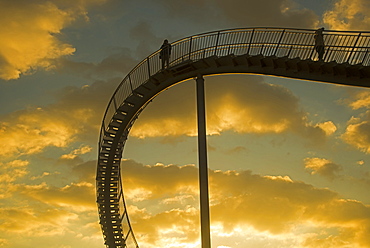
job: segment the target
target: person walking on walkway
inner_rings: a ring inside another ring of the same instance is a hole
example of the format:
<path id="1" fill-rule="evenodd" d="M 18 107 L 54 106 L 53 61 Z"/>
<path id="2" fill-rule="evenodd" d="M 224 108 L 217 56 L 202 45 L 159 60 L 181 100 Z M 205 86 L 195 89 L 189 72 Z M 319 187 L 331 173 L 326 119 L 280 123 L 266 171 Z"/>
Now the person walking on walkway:
<path id="1" fill-rule="evenodd" d="M 315 49 L 318 54 L 319 61 L 322 61 L 325 52 L 325 48 L 323 36 L 323 32 L 324 28 L 318 28 L 320 29 L 316 30 L 314 38 L 315 40 Z"/>
<path id="2" fill-rule="evenodd" d="M 162 70 L 169 67 L 169 61 L 171 53 L 171 51 L 172 47 L 170 43 L 169 44 L 167 38 L 163 43 L 160 49 L 161 49 L 159 57 L 162 61 Z"/>

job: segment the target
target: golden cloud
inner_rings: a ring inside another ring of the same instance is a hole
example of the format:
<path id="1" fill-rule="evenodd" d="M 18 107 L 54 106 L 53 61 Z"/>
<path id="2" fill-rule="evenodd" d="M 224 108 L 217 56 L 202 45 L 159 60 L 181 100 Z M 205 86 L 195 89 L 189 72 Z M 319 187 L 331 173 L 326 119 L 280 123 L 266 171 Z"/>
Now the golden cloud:
<path id="1" fill-rule="evenodd" d="M 370 18 L 368 14 L 370 10 L 370 3 L 366 0 L 337 0 L 334 4 L 333 9 L 325 12 L 323 16 L 323 22 L 328 25 L 330 29 L 339 30 L 370 30 Z"/>
<path id="2" fill-rule="evenodd" d="M 345 243 L 350 243 L 356 246 L 364 245 L 368 246 L 366 231 L 369 227 L 368 224 L 363 224 L 369 222 L 369 207 L 359 202 L 351 200 L 341 199 L 333 192 L 328 190 L 315 188 L 310 185 L 281 178 L 277 180 L 266 177 L 262 177 L 243 172 L 238 174 L 230 172 L 227 173 L 219 172 L 214 175 L 216 178 L 212 179 L 212 185 L 216 185 L 215 189 L 211 192 L 217 192 L 218 203 L 212 207 L 212 215 L 214 219 L 223 223 L 231 229 L 238 224 L 248 223 L 260 231 L 267 231 L 274 234 L 282 234 L 292 232 L 295 226 L 306 225 L 313 222 L 316 228 L 329 227 L 339 230 L 339 235 L 335 238 Z M 336 247 L 334 242 L 327 245 L 326 247 Z M 323 236 L 329 239 L 331 235 L 328 234 Z M 229 223 L 233 223 L 230 227 Z"/>
<path id="3" fill-rule="evenodd" d="M 348 103 L 351 108 L 356 110 L 361 108 L 365 108 L 369 109 L 370 107 L 370 92 L 368 91 L 361 91 L 356 94 L 355 95 L 353 100 Z"/>
<path id="4" fill-rule="evenodd" d="M 26 74 L 40 68 L 48 70 L 54 67 L 54 60 L 60 57 L 73 54 L 75 50 L 71 45 L 62 41 L 58 36 L 64 28 L 69 27 L 78 17 L 86 17 L 86 8 L 91 5 L 99 4 L 105 2 L 105 0 L 87 1 L 62 1 L 58 0 L 50 1 L 39 0 L 35 1 L 2 1 L 0 7 L 0 36 L 2 37 L 0 41 L 0 78 L 7 80 L 19 78 L 21 74 Z"/>
<path id="5" fill-rule="evenodd" d="M 48 185 L 45 181 L 39 184 L 28 184 L 16 182 L 13 178 L 6 186 L 2 180 L 0 188 L 9 191 L 2 199 L 3 205 L 0 209 L 0 230 L 3 234 L 4 242 L 10 247 L 23 247 L 30 243 L 41 243 L 46 247 L 50 247 L 56 243 L 70 245 L 73 247 L 85 247 L 97 243 L 103 243 L 101 233 L 97 222 L 95 196 L 95 188 L 93 184 L 81 181 L 69 184 L 62 187 Z M 0 167 L 15 178 L 14 170 L 26 169 L 28 165 L 28 161 L 16 160 L 6 163 L 0 164 Z M 44 172 L 42 176 L 35 178 L 31 177 L 31 180 L 38 179 L 51 174 Z M 69 240 L 66 244 L 63 240 Z M 52 239 L 52 244 L 48 241 Z"/>
<path id="6" fill-rule="evenodd" d="M 334 174 L 343 168 L 340 165 L 336 164 L 329 160 L 328 159 L 320 158 L 314 157 L 316 158 L 305 158 L 304 161 L 305 165 L 305 169 L 309 171 L 312 175 L 317 174 L 326 177 L 330 179 L 333 179 L 337 176 Z"/>
<path id="7" fill-rule="evenodd" d="M 115 79 L 107 82 L 100 81 L 88 86 L 84 86 L 80 88 L 74 87 L 68 87 L 64 88 L 59 92 L 57 100 L 55 104 L 51 104 L 43 108 L 39 107 L 31 107 L 2 116 L 0 123 L 0 156 L 5 157 L 3 158 L 28 154 L 36 154 L 51 146 L 63 148 L 67 146 L 74 141 L 95 142 L 98 136 L 103 113 L 110 96 L 109 92 L 113 91 L 117 81 Z M 87 146 L 84 151 L 80 150 L 74 152 L 77 153 L 87 152 Z M 71 156 L 78 154 L 72 154 Z"/>
<path id="8" fill-rule="evenodd" d="M 370 229 L 370 207 L 358 201 L 347 199 L 343 199 L 336 193 L 327 189 L 321 189 L 305 183 L 296 181 L 287 176 L 262 176 L 253 174 L 249 171 L 210 171 L 211 215 L 212 225 L 221 225 L 224 233 L 233 233 L 245 226 L 245 230 L 254 229 L 256 233 L 267 233 L 271 235 L 271 239 L 292 240 L 303 247 L 313 247 L 318 244 L 325 244 L 325 247 L 333 248 L 340 244 L 350 244 L 354 247 L 369 246 L 370 241 L 367 235 Z M 123 162 L 125 177 L 125 185 L 130 185 L 126 189 L 132 190 L 136 187 L 142 189 L 150 189 L 151 194 L 140 202 L 132 201 L 129 196 L 128 202 L 137 206 L 147 201 L 130 215 L 136 234 L 152 245 L 167 238 L 173 242 L 183 242 L 194 243 L 198 237 L 194 233 L 199 228 L 193 224 L 199 221 L 198 210 L 198 201 L 183 200 L 191 195 L 195 198 L 199 197 L 197 192 L 187 191 L 186 183 L 190 187 L 197 187 L 197 168 L 159 165 L 153 166 L 144 166 L 127 160 Z M 168 203 L 172 206 L 166 211 L 157 211 L 156 208 L 166 208 Z M 182 230 L 188 230 L 190 237 L 186 238 Z M 175 236 L 179 239 L 169 239 Z M 148 207 L 155 204 L 155 208 Z M 188 172 L 182 173 L 185 168 Z M 172 201 L 177 201 L 174 206 Z M 174 177 L 178 182 L 174 182 Z M 146 195 L 141 195 L 144 199 Z"/>
<path id="9" fill-rule="evenodd" d="M 140 199 L 153 199 L 163 197 L 163 194 L 171 194 L 175 190 L 180 191 L 184 194 L 193 194 L 197 192 L 197 186 L 196 169 L 194 165 L 190 165 L 182 166 L 157 164 L 153 166 L 147 165 L 148 166 L 143 166 L 131 160 L 123 160 L 125 175 L 123 178 L 123 182 L 125 186 L 128 196 L 131 196 L 134 201 L 138 201 Z M 170 177 L 167 175 L 173 175 Z"/>
<path id="10" fill-rule="evenodd" d="M 141 236 L 143 242 L 153 245 L 169 246 L 175 244 L 182 247 L 190 247 L 198 242 L 199 234 L 199 218 L 198 211 L 192 207 L 184 210 L 176 209 L 165 211 L 140 221 L 135 226 L 135 232 Z"/>
<path id="11" fill-rule="evenodd" d="M 37 109 L 31 109 L 19 112 L 10 116 L 7 121 L 0 123 L 1 127 L 0 146 L 0 155 L 7 157 L 15 154 L 19 155 L 24 154 L 31 154 L 40 152 L 44 147 L 48 146 L 65 147 L 73 138 L 73 137 L 77 132 L 77 127 L 70 123 L 62 113 L 50 113 L 39 108 Z"/>
<path id="12" fill-rule="evenodd" d="M 308 119 L 307 114 L 300 109 L 298 98 L 284 87 L 265 83 L 261 77 L 239 76 L 228 76 L 206 77 L 207 123 L 207 132 L 211 135 L 216 135 L 228 130 L 240 133 L 255 133 L 260 134 L 292 132 L 304 137 L 312 141 L 319 142 L 325 140 L 325 136 L 330 135 L 336 131 L 336 125 L 331 121 L 315 124 L 311 124 Z M 186 135 L 191 136 L 196 135 L 196 108 L 193 84 L 187 82 L 175 86 L 164 92 L 154 100 L 140 116 L 129 134 L 140 138 L 162 136 L 162 137 Z"/>
<path id="13" fill-rule="evenodd" d="M 0 247 L 8 247 L 9 243 L 6 239 L 0 239 Z"/>
<path id="14" fill-rule="evenodd" d="M 209 134 L 219 134 L 228 130 L 243 133 L 257 133 L 261 134 L 272 133 L 293 132 L 312 141 L 319 142 L 323 141 L 326 135 L 333 133 L 337 127 L 330 121 L 317 124 L 310 124 L 307 119 L 306 114 L 299 109 L 297 98 L 285 88 L 264 83 L 260 77 L 238 77 L 231 77 L 230 87 L 224 89 L 225 82 L 223 77 L 210 77 L 207 95 L 208 130 Z M 56 103 L 43 108 L 32 107 L 5 116 L 0 124 L 0 155 L 7 157 L 15 155 L 40 153 L 47 146 L 65 147 L 78 139 L 82 139 L 86 142 L 96 140 L 90 133 L 97 133 L 100 127 L 101 117 L 109 97 L 109 89 L 113 90 L 116 85 L 115 79 L 105 82 L 96 82 L 90 86 L 65 88 L 60 92 Z M 131 131 L 131 135 L 142 138 L 147 137 L 179 137 L 183 135 L 196 135 L 196 119 L 195 102 L 192 85 L 188 82 L 174 87 L 157 97 L 140 116 Z M 75 157 L 77 154 L 63 154 L 63 159 Z"/>
<path id="15" fill-rule="evenodd" d="M 27 168 L 27 164 L 28 166 L 29 162 L 25 160 L 16 160 L 6 163 L 0 163 L 1 172 L 0 177 L 0 182 L 3 183 L 8 183 L 13 182 L 17 179 L 22 177 L 28 173 Z"/>
<path id="16" fill-rule="evenodd" d="M 1 164 L 3 169 L 10 169 L 24 167 L 28 165 L 29 163 L 28 161 L 20 160 L 15 160 L 10 162 L 9 162 L 5 164 Z"/>
<path id="17" fill-rule="evenodd" d="M 33 176 L 29 179 L 34 180 L 46 177 L 51 175 L 51 173 L 49 172 L 43 172 L 41 175 L 37 176 Z M 55 173 L 52 174 L 61 174 L 57 172 Z"/>
<path id="18" fill-rule="evenodd" d="M 72 151 L 68 154 L 65 154 L 60 157 L 62 159 L 74 159 L 79 155 L 81 155 L 91 152 L 92 149 L 93 148 L 87 145 L 82 145 L 81 147 L 76 149 Z"/>
<path id="19" fill-rule="evenodd" d="M 28 206 L 19 206 L 0 208 L 0 230 L 2 233 L 2 238 L 0 242 L 0 248 L 2 243 L 7 245 L 3 247 L 25 247 L 31 244 L 35 244 L 40 247 L 52 247 L 56 245 L 59 247 L 98 247 L 103 244 L 102 236 L 95 215 L 90 212 L 86 214 L 80 213 L 77 214 L 66 210 L 43 204 L 39 202 L 30 202 Z M 22 199 L 22 203 L 25 203 L 25 199 Z"/>
<path id="20" fill-rule="evenodd" d="M 0 44 L 1 65 L 0 77 L 7 80 L 19 78 L 20 74 L 29 72 L 31 69 L 42 68 L 49 69 L 52 65 L 51 60 L 62 56 L 71 54 L 76 50 L 70 45 L 59 41 L 53 34 L 59 33 L 61 29 L 70 24 L 74 18 L 71 13 L 59 9 L 56 5 L 51 2 L 46 2 L 43 4 L 22 1 L 20 7 L 17 1 L 8 1 L 2 3 L 2 7 L 0 13 L 0 23 L 3 23 L 0 33 L 2 38 Z"/>
<path id="21" fill-rule="evenodd" d="M 27 166 L 28 166 L 29 162 L 25 160 L 15 160 L 5 163 L 1 163 L 0 161 L 0 170 L 1 168 L 0 177 L 0 199 L 1 199 L 5 198 L 10 196 L 9 195 L 16 190 L 16 188 L 14 184 L 15 181 L 22 178 L 29 173 Z"/>
<path id="22" fill-rule="evenodd" d="M 212 231 L 216 225 L 218 230 L 212 232 L 216 239 L 221 240 L 228 236 L 233 237 L 238 235 L 245 242 L 245 236 L 263 237 L 264 242 L 286 242 L 308 248 L 322 243 L 328 248 L 333 248 L 337 245 L 350 243 L 353 247 L 370 246 L 370 241 L 367 236 L 370 229 L 370 208 L 359 201 L 342 198 L 336 193 L 327 189 L 321 189 L 305 183 L 294 180 L 286 175 L 256 175 L 249 171 L 217 171 L 209 170 L 210 182 Z M 143 165 L 130 160 L 122 160 L 125 195 L 128 202 L 130 217 L 136 236 L 141 244 L 150 247 L 176 244 L 182 247 L 186 247 L 197 244 L 199 236 L 198 168 L 192 165 L 181 166 L 160 164 L 152 165 Z M 62 236 L 67 232 L 74 232 L 73 225 L 84 222 L 87 215 L 96 209 L 94 186 L 81 178 L 79 182 L 60 187 L 48 186 L 45 182 L 38 185 L 17 185 L 18 192 L 29 201 L 31 205 L 25 208 L 0 208 L 1 219 L 0 230 L 8 234 L 24 233 L 27 237 Z M 87 173 L 90 181 L 93 175 L 95 161 L 89 161 L 75 168 L 82 174 Z M 3 165 L 8 168 L 22 168 L 27 166 L 26 161 L 14 161 Z M 322 163 L 331 161 L 323 159 L 318 159 Z M 34 210 L 32 203 L 39 207 Z M 90 240 L 97 240 L 94 235 Z"/>
<path id="23" fill-rule="evenodd" d="M 345 133 L 342 136 L 343 140 L 347 142 L 349 144 L 366 153 L 370 153 L 370 137 L 369 133 L 370 129 L 370 121 L 366 120 L 353 124 L 349 124 L 346 129 Z"/>
<path id="24" fill-rule="evenodd" d="M 96 209 L 95 198 L 95 188 L 93 184 L 84 182 L 77 183 L 72 183 L 61 188 L 48 186 L 44 184 L 34 186 L 30 186 L 26 185 L 20 188 L 21 192 L 25 195 L 32 198 L 44 203 L 58 207 L 61 207 L 69 211 L 73 210 L 75 212 L 91 211 Z"/>
<path id="25" fill-rule="evenodd" d="M 370 95 L 369 91 L 365 90 L 358 91 L 354 91 L 350 98 L 341 101 L 351 108 L 355 110 L 363 108 L 365 109 L 365 112 L 361 113 L 357 116 L 352 116 L 347 123 L 347 127 L 344 134 L 340 137 L 346 142 L 356 148 L 366 153 L 370 153 L 370 138 L 369 134 L 370 126 Z"/>
<path id="26" fill-rule="evenodd" d="M 317 126 L 321 128 L 325 133 L 328 137 L 329 136 L 337 131 L 337 128 L 335 124 L 331 121 L 325 121 L 327 122 L 320 123 L 315 126 Z"/>
<path id="27" fill-rule="evenodd" d="M 1 217 L 2 221 L 0 225 L 0 230 L 4 233 L 21 233 L 25 236 L 32 236 L 36 237 L 45 236 L 52 236 L 59 235 L 63 234 L 66 230 L 66 224 L 71 220 L 77 218 L 77 215 L 63 210 L 38 208 L 33 209 L 28 207 L 22 208 L 0 208 Z"/>

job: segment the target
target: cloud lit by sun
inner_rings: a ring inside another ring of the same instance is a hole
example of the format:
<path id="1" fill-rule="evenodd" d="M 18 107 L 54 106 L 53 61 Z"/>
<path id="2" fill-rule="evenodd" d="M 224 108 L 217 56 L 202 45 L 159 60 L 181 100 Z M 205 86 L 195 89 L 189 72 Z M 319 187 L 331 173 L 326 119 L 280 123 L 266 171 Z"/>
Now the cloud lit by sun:
<path id="1" fill-rule="evenodd" d="M 319 3 L 297 0 L 219 1 L 192 0 L 188 1 L 159 0 L 128 1 L 108 0 L 0 0 L 0 233 L 0 247 L 18 248 L 27 247 L 50 248 L 105 247 L 98 216 L 95 187 L 99 134 L 105 109 L 116 87 L 137 63 L 159 48 L 165 38 L 171 42 L 198 33 L 234 27 L 282 27 L 312 29 L 370 30 L 369 0 L 323 0 Z M 221 248 L 298 248 L 370 248 L 370 200 L 368 193 L 370 181 L 370 92 L 366 88 L 338 86 L 269 76 L 239 74 L 235 75 L 205 75 L 212 247 Z M 126 141 L 121 164 L 123 190 L 131 223 L 140 247 L 200 248 L 199 192 L 195 80 L 189 79 L 161 93 L 149 103 L 135 122 Z"/>

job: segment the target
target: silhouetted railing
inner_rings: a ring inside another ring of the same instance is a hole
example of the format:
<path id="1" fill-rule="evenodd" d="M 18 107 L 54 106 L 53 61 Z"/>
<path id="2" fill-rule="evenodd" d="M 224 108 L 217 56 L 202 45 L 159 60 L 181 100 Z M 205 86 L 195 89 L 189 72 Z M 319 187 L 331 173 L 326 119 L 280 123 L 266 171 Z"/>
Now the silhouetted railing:
<path id="1" fill-rule="evenodd" d="M 170 60 L 170 66 L 172 66 L 188 60 L 195 61 L 211 56 L 242 55 L 244 54 L 253 55 L 273 56 L 314 60 L 318 59 L 317 54 L 314 49 L 314 35 L 316 30 L 308 29 L 261 28 L 247 28 L 245 29 L 237 29 L 212 32 L 196 35 L 179 40 L 172 43 L 172 52 Z M 325 49 L 324 62 L 334 61 L 337 63 L 361 64 L 365 66 L 370 66 L 370 32 L 335 31 L 325 30 L 324 33 Z M 132 94 L 132 91 L 144 83 L 153 75 L 160 71 L 162 66 L 159 56 L 160 49 L 146 58 L 137 65 L 131 71 L 122 81 L 114 93 L 109 103 L 104 116 L 101 131 L 105 131 L 112 117 L 118 108 L 128 96 Z M 102 138 L 102 132 L 100 133 L 100 142 Z"/>

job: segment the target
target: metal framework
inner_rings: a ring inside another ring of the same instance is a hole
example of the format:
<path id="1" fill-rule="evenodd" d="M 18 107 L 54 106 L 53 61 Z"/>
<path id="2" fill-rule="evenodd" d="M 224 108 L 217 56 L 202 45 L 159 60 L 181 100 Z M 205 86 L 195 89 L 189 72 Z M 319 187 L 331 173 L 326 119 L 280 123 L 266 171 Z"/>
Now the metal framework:
<path id="1" fill-rule="evenodd" d="M 270 75 L 366 87 L 370 87 L 370 32 L 333 31 L 329 30 L 324 31 L 325 51 L 323 61 L 318 61 L 314 46 L 314 36 L 315 30 L 308 29 L 264 28 L 247 28 L 217 31 L 191 36 L 172 43 L 172 51 L 169 69 L 161 70 L 161 62 L 159 58 L 159 50 L 150 55 L 133 68 L 118 86 L 108 104 L 102 123 L 99 141 L 99 149 L 96 179 L 97 202 L 101 226 L 106 246 L 110 248 L 139 247 L 134 234 L 126 208 L 122 186 L 120 164 L 122 154 L 129 132 L 137 117 L 149 102 L 162 91 L 182 81 L 202 75 L 207 75 L 225 73 L 248 73 Z"/>

